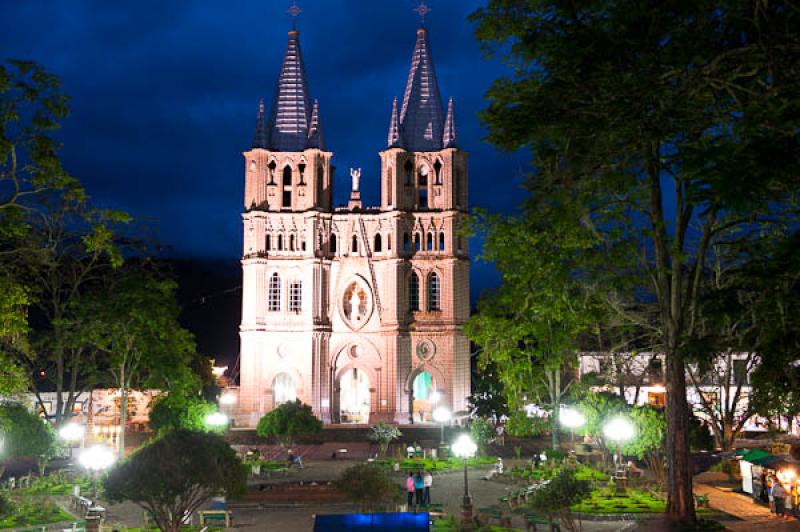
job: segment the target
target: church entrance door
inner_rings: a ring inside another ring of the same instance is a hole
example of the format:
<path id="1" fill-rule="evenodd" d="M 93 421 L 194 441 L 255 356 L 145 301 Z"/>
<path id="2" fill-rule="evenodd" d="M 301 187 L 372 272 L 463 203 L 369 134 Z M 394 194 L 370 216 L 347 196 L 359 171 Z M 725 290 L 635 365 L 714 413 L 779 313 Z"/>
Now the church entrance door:
<path id="1" fill-rule="evenodd" d="M 412 389 L 412 409 L 414 422 L 432 422 L 432 411 L 438 398 L 438 392 L 435 391 L 435 387 L 432 375 L 426 371 L 421 371 L 414 379 Z"/>
<path id="2" fill-rule="evenodd" d="M 340 378 L 339 387 L 339 407 L 340 423 L 365 424 L 369 423 L 369 419 L 371 406 L 370 402 L 370 386 L 369 379 L 365 372 L 356 368 L 352 368 L 344 373 Z"/>

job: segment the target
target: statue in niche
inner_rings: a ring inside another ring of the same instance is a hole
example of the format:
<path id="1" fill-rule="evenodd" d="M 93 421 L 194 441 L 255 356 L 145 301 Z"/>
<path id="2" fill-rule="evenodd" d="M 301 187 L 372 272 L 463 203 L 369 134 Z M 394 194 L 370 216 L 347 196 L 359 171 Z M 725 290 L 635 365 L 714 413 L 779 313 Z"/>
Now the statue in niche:
<path id="1" fill-rule="evenodd" d="M 359 191 L 361 172 L 361 168 L 355 169 L 351 167 L 350 172 L 352 180 L 352 191 L 357 192 Z"/>
<path id="2" fill-rule="evenodd" d="M 349 287 L 344 296 L 344 306 L 345 316 L 352 322 L 356 323 L 361 321 L 365 318 L 367 306 L 366 294 L 363 289 L 354 283 Z"/>

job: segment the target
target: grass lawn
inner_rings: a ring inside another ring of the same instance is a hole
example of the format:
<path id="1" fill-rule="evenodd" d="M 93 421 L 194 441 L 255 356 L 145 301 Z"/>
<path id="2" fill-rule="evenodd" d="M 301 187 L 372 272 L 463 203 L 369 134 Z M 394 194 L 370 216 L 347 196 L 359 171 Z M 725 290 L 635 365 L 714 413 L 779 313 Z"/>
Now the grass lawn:
<path id="1" fill-rule="evenodd" d="M 34 497 L 25 496 L 18 498 L 13 498 L 9 497 L 11 504 L 9 511 L 6 515 L 0 516 L 0 530 L 5 529 L 48 524 L 53 523 L 73 521 L 75 518 L 70 514 L 61 509 L 58 505 L 47 497 Z"/>
<path id="2" fill-rule="evenodd" d="M 547 466 L 534 469 L 529 467 L 523 468 L 514 467 L 511 471 L 511 476 L 517 478 L 535 480 L 552 480 L 564 466 L 559 465 L 555 467 Z M 597 481 L 605 481 L 609 479 L 608 474 L 579 463 L 575 470 L 576 480 Z"/>
<path id="3" fill-rule="evenodd" d="M 434 472 L 442 472 L 463 468 L 463 461 L 456 458 L 445 459 L 429 458 L 411 458 L 398 460 L 392 459 L 374 460 L 376 464 L 392 467 L 395 463 L 399 463 L 400 470 L 405 472 L 426 470 Z M 497 461 L 496 457 L 477 457 L 468 460 L 469 466 L 478 466 L 493 465 Z"/>
<path id="4" fill-rule="evenodd" d="M 594 490 L 589 497 L 580 503 L 572 507 L 573 511 L 591 514 L 650 513 L 663 513 L 666 509 L 666 500 L 648 491 L 628 488 L 625 496 L 617 496 L 612 488 L 603 488 L 605 489 Z"/>
<path id="5" fill-rule="evenodd" d="M 82 477 L 75 480 L 67 480 L 63 474 L 52 474 L 44 477 L 38 477 L 32 480 L 30 488 L 15 491 L 14 494 L 29 495 L 39 495 L 62 496 L 71 495 L 75 485 L 80 485 L 82 495 L 91 491 L 91 480 L 87 477 Z"/>

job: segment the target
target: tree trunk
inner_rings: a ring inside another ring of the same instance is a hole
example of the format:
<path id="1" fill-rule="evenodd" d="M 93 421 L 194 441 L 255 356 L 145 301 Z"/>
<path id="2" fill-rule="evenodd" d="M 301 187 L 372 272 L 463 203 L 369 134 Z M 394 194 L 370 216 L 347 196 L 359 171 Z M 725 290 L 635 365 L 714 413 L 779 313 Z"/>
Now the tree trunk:
<path id="1" fill-rule="evenodd" d="M 560 370 L 549 370 L 553 373 L 549 380 L 551 388 L 550 394 L 552 402 L 551 442 L 552 450 L 559 450 L 560 409 L 560 399 L 561 395 L 560 390 L 561 385 L 560 378 Z"/>
<path id="2" fill-rule="evenodd" d="M 121 394 L 120 407 L 120 429 L 118 441 L 119 447 L 119 457 L 123 458 L 125 454 L 125 437 L 127 417 L 128 397 L 128 392 L 127 388 L 123 386 L 120 390 Z"/>
<path id="3" fill-rule="evenodd" d="M 667 518 L 675 524 L 691 526 L 696 522 L 692 484 L 692 467 L 689 443 L 689 410 L 686 392 L 685 367 L 682 356 L 674 351 L 667 354 L 666 389 L 666 414 L 667 420 L 666 443 L 666 452 L 668 459 L 666 476 L 668 492 L 667 511 Z"/>

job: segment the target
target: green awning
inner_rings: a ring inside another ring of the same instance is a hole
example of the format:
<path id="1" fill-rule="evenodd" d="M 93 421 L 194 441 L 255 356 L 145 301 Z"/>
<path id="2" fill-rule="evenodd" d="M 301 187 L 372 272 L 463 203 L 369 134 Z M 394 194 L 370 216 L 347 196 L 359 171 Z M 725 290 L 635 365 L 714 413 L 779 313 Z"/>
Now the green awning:
<path id="1" fill-rule="evenodd" d="M 759 465 L 764 461 L 772 457 L 770 453 L 764 450 L 760 449 L 752 449 L 742 455 L 741 459 L 754 464 Z"/>

